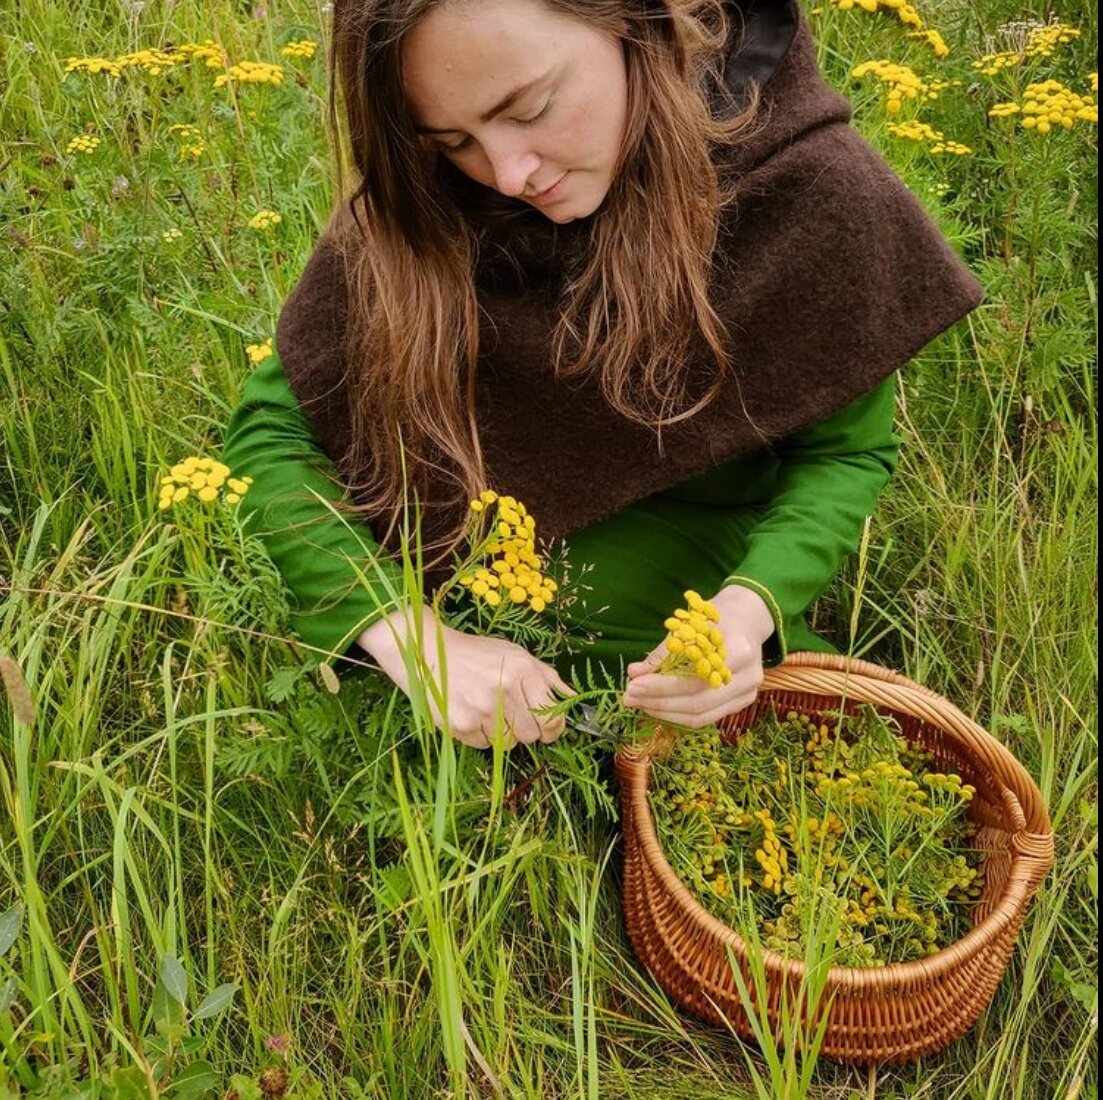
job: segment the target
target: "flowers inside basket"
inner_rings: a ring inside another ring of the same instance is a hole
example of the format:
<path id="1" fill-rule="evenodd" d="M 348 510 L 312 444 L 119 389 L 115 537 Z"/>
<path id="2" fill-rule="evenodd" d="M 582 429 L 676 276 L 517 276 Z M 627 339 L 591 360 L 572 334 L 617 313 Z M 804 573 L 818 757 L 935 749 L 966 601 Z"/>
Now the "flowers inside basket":
<path id="1" fill-rule="evenodd" d="M 946 700 L 890 670 L 833 655 L 792 653 L 786 663 L 768 671 L 755 703 L 723 723 L 720 743 L 670 730 L 618 753 L 616 762 L 624 824 L 624 900 L 627 929 L 636 952 L 675 999 L 698 1015 L 751 1037 L 755 1033 L 738 988 L 752 986 L 748 941 L 765 941 L 762 951 L 769 987 L 765 1012 L 776 1023 L 782 991 L 803 973 L 802 917 L 832 896 L 837 902 L 839 933 L 825 991 L 827 1016 L 821 1054 L 854 1062 L 902 1062 L 939 1049 L 967 1030 L 987 1004 L 1002 977 L 1025 911 L 1053 861 L 1053 836 L 1040 791 L 1006 748 Z M 739 931 L 751 898 L 758 928 Z"/>

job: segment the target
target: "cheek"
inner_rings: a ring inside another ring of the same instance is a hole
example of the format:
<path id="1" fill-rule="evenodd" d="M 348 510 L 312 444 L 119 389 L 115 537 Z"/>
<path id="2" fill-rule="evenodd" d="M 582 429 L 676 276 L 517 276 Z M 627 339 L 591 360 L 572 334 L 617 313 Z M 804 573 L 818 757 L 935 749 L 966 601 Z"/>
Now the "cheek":
<path id="1" fill-rule="evenodd" d="M 598 168 L 611 159 L 610 140 L 614 127 L 605 110 L 596 110 L 591 103 L 583 103 L 568 113 L 557 133 L 556 148 L 564 162 L 564 166 L 569 166 L 573 160 L 578 168 Z"/>

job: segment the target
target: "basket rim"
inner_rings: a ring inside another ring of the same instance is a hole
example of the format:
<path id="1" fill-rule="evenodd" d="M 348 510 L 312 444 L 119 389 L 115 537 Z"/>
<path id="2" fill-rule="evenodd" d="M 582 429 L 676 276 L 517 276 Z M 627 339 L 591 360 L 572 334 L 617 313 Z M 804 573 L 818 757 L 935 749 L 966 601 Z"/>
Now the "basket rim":
<path id="1" fill-rule="evenodd" d="M 960 938 L 925 959 L 863 967 L 830 966 L 827 977 L 829 985 L 844 990 L 909 987 L 944 977 L 967 958 L 972 957 L 993 943 L 1027 906 L 1041 875 L 1029 873 L 1033 867 L 1047 871 L 1054 861 L 1012 845 L 1011 865 L 1002 890 L 984 919 Z M 730 943 L 738 956 L 748 954 L 749 943 L 740 933 L 709 912 L 673 870 L 660 845 L 648 797 L 651 754 L 637 745 L 616 752 L 617 777 L 627 784 L 639 846 L 645 859 L 695 924 L 721 943 Z M 779 971 L 790 979 L 804 976 L 805 962 L 760 945 L 766 970 Z M 823 668 L 833 667 L 855 674 L 855 666 L 878 669 L 867 662 L 817 653 L 789 655 L 799 658 L 792 664 L 799 669 L 805 656 L 816 659 L 807 663 Z M 1029 833 L 1033 839 L 1053 843 L 1052 829 L 1045 834 Z M 912 684 L 907 679 L 889 670 L 883 670 L 896 683 Z M 915 685 L 925 697 L 943 698 L 919 685 Z M 830 698 L 831 694 L 810 687 L 799 689 Z M 1002 791 L 1014 794 L 1006 783 L 1001 783 Z M 987 731 L 979 730 L 987 738 L 1000 745 Z"/>

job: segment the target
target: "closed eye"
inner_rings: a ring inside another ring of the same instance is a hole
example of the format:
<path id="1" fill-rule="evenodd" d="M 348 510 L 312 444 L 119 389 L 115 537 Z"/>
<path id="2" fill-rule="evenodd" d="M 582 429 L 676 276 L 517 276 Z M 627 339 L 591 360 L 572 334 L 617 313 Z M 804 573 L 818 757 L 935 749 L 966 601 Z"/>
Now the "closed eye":
<path id="1" fill-rule="evenodd" d="M 546 115 L 552 105 L 553 99 L 549 98 L 545 104 L 537 114 L 527 119 L 518 119 L 517 121 L 523 125 L 528 125 L 534 123 Z"/>
<path id="2" fill-rule="evenodd" d="M 473 139 L 469 135 L 461 141 L 451 145 L 440 142 L 436 143 L 443 151 L 454 154 L 462 152 L 470 147 Z M 515 119 L 519 125 L 527 126 L 535 123 L 547 115 L 554 99 L 550 98 L 538 113 L 526 119 Z"/>

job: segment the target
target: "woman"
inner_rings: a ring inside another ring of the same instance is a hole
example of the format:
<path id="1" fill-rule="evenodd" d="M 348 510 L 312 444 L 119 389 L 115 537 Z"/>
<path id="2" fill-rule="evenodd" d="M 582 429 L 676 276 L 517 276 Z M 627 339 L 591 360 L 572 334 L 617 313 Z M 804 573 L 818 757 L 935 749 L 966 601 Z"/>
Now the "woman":
<path id="1" fill-rule="evenodd" d="M 793 648 L 833 651 L 803 617 L 851 550 L 895 466 L 894 370 L 981 301 L 979 287 L 896 176 L 849 125 L 849 104 L 824 83 L 796 0 L 347 0 L 335 4 L 332 54 L 358 186 L 339 206 L 279 318 L 276 355 L 253 375 L 228 430 L 226 462 L 256 479 L 248 500 L 254 522 L 298 601 L 296 626 L 305 640 L 338 653 L 355 640 L 404 689 L 408 687 L 400 646 L 422 608 L 394 607 L 358 582 L 351 560 L 393 576 L 405 485 L 416 491 L 423 530 L 438 564 L 459 536 L 467 500 L 487 485 L 525 501 L 545 538 L 563 538 L 573 567 L 588 567 L 590 617 L 577 625 L 598 634 L 580 653 L 615 673 L 627 662 L 626 702 L 658 718 L 697 726 L 753 702 L 764 671 Z M 516 741 L 554 740 L 564 723 L 532 713 L 570 689 L 562 674 L 512 643 L 445 630 L 447 729 L 466 744 L 486 746 L 500 708 Z M 662 621 L 690 587 L 715 603 L 733 677 L 724 688 L 652 671 Z M 357 505 L 356 531 L 336 519 L 315 494 Z"/>

